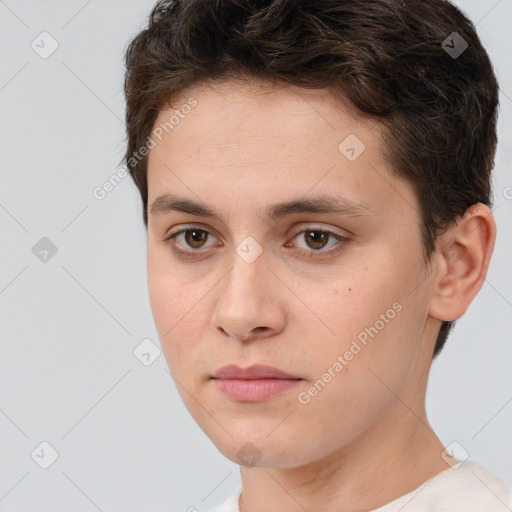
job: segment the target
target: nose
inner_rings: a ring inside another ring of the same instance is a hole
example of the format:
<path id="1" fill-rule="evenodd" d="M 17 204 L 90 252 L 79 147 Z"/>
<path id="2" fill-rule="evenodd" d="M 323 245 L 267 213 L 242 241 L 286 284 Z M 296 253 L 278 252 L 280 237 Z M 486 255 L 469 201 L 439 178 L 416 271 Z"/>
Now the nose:
<path id="1" fill-rule="evenodd" d="M 224 336 L 243 341 L 259 338 L 264 338 L 277 334 L 283 329 L 285 321 L 285 309 L 283 299 L 281 295 L 283 286 L 269 267 L 266 259 L 262 253 L 255 261 L 249 262 L 240 257 L 238 253 L 234 253 L 232 267 L 216 288 L 217 292 L 215 307 L 211 320 L 211 326 Z"/>

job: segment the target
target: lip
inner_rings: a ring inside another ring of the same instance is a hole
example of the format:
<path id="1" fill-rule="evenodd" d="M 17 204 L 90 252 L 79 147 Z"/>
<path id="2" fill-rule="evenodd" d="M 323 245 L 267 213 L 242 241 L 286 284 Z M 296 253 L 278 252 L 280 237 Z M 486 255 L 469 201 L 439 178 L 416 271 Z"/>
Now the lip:
<path id="1" fill-rule="evenodd" d="M 285 372 L 275 367 L 264 365 L 253 365 L 245 369 L 237 366 L 238 365 L 226 365 L 216 371 L 212 378 L 217 379 L 279 379 L 298 380 L 301 378 Z"/>
<path id="2" fill-rule="evenodd" d="M 254 365 L 244 369 L 234 365 L 228 365 L 219 369 L 212 377 L 218 389 L 232 398 L 238 401 L 245 402 L 259 402 L 270 398 L 276 395 L 284 392 L 297 385 L 302 379 L 292 375 L 274 367 L 263 365 Z"/>

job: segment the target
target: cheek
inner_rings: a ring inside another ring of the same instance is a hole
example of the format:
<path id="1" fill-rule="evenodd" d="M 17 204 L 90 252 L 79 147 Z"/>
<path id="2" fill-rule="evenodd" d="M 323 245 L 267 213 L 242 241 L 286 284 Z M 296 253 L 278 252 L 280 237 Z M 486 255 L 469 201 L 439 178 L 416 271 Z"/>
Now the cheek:
<path id="1" fill-rule="evenodd" d="M 370 368 L 386 382 L 402 385 L 411 367 L 411 362 L 417 355 L 421 341 L 421 323 L 426 313 L 422 293 L 410 293 L 413 287 L 408 276 L 418 276 L 419 269 L 409 262 L 394 261 L 390 250 L 387 258 L 381 258 L 381 265 L 363 264 L 337 282 L 332 280 L 322 291 L 305 284 L 300 294 L 308 308 L 304 309 L 305 313 L 294 317 L 304 338 L 301 348 L 315 379 L 330 369 L 342 357 L 343 370 L 333 371 L 338 375 L 344 374 L 345 386 L 354 384 L 353 392 L 363 393 L 369 381 L 379 380 L 370 372 Z"/>
<path id="2" fill-rule="evenodd" d="M 394 320 L 397 315 L 393 305 L 399 298 L 400 283 L 388 283 L 383 287 L 381 276 L 386 270 L 364 268 L 360 271 L 353 271 L 349 276 L 345 276 L 337 281 L 331 278 L 322 288 L 316 288 L 313 283 L 305 283 L 303 288 L 297 292 L 300 297 L 307 306 L 301 305 L 303 312 L 295 317 L 295 321 L 302 324 L 302 329 L 314 336 L 316 330 L 321 336 L 314 348 L 335 356 L 349 349 L 352 341 L 358 339 L 363 343 L 369 336 L 368 331 L 375 332 L 373 326 L 377 323 L 378 332 L 385 330 Z"/>
<path id="3" fill-rule="evenodd" d="M 199 288 L 199 283 L 195 286 L 185 282 L 185 277 L 179 271 L 178 267 L 171 264 L 169 255 L 163 250 L 148 245 L 147 263 L 148 291 L 151 309 L 162 348 L 170 370 L 175 376 L 187 370 L 188 365 L 186 356 L 190 356 L 192 348 L 198 338 L 192 334 L 198 323 L 196 319 L 202 294 Z M 193 316 L 195 321 L 190 321 Z"/>
<path id="4" fill-rule="evenodd" d="M 295 405 L 297 425 L 307 422 L 309 431 L 320 433 L 317 448 L 328 450 L 337 443 L 346 444 L 375 422 L 397 400 L 391 390 L 399 391 L 408 383 L 411 366 L 410 360 L 414 358 L 415 340 L 407 338 L 410 309 L 403 299 L 397 302 L 398 292 L 385 287 L 364 288 L 365 292 L 355 283 L 347 287 L 329 290 L 318 305 L 321 317 L 336 334 L 323 330 L 324 335 L 316 337 L 313 326 L 305 324 L 298 327 L 303 336 L 301 360 L 307 361 L 308 369 L 311 373 L 301 395 L 296 397 Z"/>
<path id="5" fill-rule="evenodd" d="M 192 312 L 196 304 L 200 301 L 204 286 L 203 279 L 195 278 L 194 274 L 185 272 L 183 267 L 172 261 L 171 250 L 154 242 L 148 242 L 147 263 L 148 292 L 152 311 L 158 327 L 165 333 L 182 318 L 186 323 L 186 316 L 188 311 Z"/>

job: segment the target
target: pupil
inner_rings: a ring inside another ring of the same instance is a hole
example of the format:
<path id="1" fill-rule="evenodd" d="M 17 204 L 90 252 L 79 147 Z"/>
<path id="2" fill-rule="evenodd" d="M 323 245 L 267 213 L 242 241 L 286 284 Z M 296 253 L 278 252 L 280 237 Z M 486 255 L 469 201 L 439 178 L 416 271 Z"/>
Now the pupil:
<path id="1" fill-rule="evenodd" d="M 306 234 L 307 237 L 309 237 L 313 238 L 313 242 L 311 246 L 313 248 L 321 248 L 326 244 L 321 242 L 325 242 L 326 235 L 327 234 L 322 232 L 316 231 L 311 231 Z M 314 235 L 316 234 L 317 236 Z M 312 237 L 310 236 L 313 235 Z"/>
<path id="2" fill-rule="evenodd" d="M 205 231 L 195 230 L 190 230 L 188 233 L 188 237 L 192 239 L 193 240 L 187 240 L 187 243 L 193 247 L 200 247 L 201 243 L 205 240 L 206 236 L 206 232 Z M 194 245 L 197 244 L 199 245 Z"/>

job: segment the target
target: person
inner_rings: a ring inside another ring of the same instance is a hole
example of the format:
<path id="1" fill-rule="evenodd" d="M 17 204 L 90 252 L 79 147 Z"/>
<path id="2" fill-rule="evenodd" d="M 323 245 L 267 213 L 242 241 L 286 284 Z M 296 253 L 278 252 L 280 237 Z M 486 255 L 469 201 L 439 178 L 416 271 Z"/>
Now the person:
<path id="1" fill-rule="evenodd" d="M 242 483 L 216 511 L 230 512 L 361 510 L 398 511 L 456 510 L 496 512 L 512 508 L 512 495 L 505 482 L 468 456 L 456 456 L 453 447 L 444 446 L 429 423 L 424 406 L 431 361 L 439 355 L 456 320 L 464 314 L 484 282 L 496 238 L 490 182 L 497 142 L 498 85 L 491 62 L 469 18 L 446 0 L 163 0 L 154 5 L 147 26 L 127 44 L 125 81 L 127 145 L 124 161 L 140 193 L 147 236 L 147 268 L 150 305 L 166 360 L 181 397 L 189 412 L 223 455 L 240 465 Z"/>

